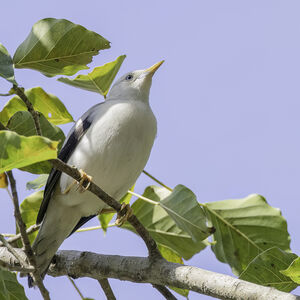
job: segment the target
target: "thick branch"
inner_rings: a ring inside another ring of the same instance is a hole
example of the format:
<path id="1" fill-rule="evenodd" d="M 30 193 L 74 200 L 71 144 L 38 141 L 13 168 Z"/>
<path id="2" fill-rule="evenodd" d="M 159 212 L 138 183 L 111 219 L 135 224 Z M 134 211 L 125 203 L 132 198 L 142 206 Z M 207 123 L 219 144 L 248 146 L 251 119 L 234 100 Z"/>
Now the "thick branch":
<path id="1" fill-rule="evenodd" d="M 127 220 L 135 229 L 144 241 L 146 245 L 151 259 L 160 259 L 162 258 L 160 253 L 155 242 L 146 229 L 139 221 L 135 215 L 133 215 Z M 100 198 L 104 202 L 118 212 L 119 212 L 121 208 L 121 204 L 106 193 L 100 188 L 95 184 L 92 181 L 88 187 L 88 190 Z M 81 174 L 77 168 L 68 165 L 58 159 L 53 159 L 55 160 L 50 160 L 54 168 L 59 170 L 67 174 L 79 182 L 81 178 Z"/>
<path id="2" fill-rule="evenodd" d="M 89 277 L 98 280 L 104 277 L 130 281 L 140 283 L 147 283 L 171 286 L 190 290 L 199 293 L 215 297 L 220 299 L 241 300 L 247 299 L 256 300 L 267 300 L 271 299 L 284 300 L 300 300 L 299 296 L 294 295 L 278 291 L 274 288 L 266 287 L 255 284 L 234 278 L 230 276 L 213 272 L 190 266 L 186 266 L 161 260 L 154 263 L 147 258 L 137 257 L 128 257 L 108 255 L 102 255 L 88 252 L 72 251 L 59 251 L 55 258 L 55 263 L 51 265 L 48 274 L 54 277 L 68 275 L 75 278 L 82 277 Z M 16 258 L 4 247 L 0 248 L 0 260 L 3 264 L 18 265 Z M 26 256 L 21 249 L 16 249 L 24 257 Z"/>

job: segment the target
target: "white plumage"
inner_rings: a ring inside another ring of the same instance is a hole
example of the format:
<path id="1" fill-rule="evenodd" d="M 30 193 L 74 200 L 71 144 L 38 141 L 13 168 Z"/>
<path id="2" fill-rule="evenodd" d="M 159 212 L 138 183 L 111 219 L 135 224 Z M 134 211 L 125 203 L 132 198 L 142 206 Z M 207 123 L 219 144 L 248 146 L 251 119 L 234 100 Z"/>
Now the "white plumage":
<path id="1" fill-rule="evenodd" d="M 132 187 L 146 164 L 150 154 L 156 134 L 156 120 L 149 104 L 149 93 L 153 74 L 163 62 L 161 62 L 148 69 L 131 72 L 119 79 L 112 88 L 105 102 L 91 109 L 77 122 L 66 140 L 63 151 L 71 151 L 71 155 L 66 160 L 69 165 L 73 165 L 82 170 L 93 177 L 93 182 L 118 201 Z M 33 246 L 37 260 L 37 264 L 43 274 L 45 274 L 53 256 L 63 241 L 72 231 L 82 217 L 99 214 L 106 204 L 90 192 L 79 193 L 74 185 L 68 193 L 64 194 L 74 179 L 62 173 L 59 179 L 51 179 L 51 174 L 46 187 L 47 194 L 50 188 L 51 195 L 50 199 L 44 199 L 46 204 L 42 204 L 40 213 L 43 218 L 42 225 Z M 87 128 L 73 145 L 70 138 L 78 128 L 88 123 Z M 54 184 L 51 180 L 57 180 Z"/>

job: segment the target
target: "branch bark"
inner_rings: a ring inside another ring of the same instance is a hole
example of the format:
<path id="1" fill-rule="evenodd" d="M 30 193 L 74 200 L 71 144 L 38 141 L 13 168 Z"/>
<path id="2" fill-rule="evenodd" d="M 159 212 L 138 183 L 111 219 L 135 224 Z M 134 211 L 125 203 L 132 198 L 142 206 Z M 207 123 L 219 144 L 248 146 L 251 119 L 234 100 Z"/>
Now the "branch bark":
<path id="1" fill-rule="evenodd" d="M 155 262 L 143 257 L 131 257 L 108 255 L 102 255 L 89 252 L 71 251 L 64 250 L 57 253 L 53 263 L 50 267 L 48 274 L 54 277 L 69 275 L 74 278 L 87 277 L 98 280 L 104 277 L 140 283 L 147 283 L 171 286 L 190 290 L 202 294 L 208 295 L 219 299 L 238 300 L 250 299 L 253 300 L 300 300 L 299 296 L 279 291 L 274 288 L 267 287 L 248 282 L 229 276 L 205 270 L 199 268 L 172 263 L 162 260 Z M 13 267 L 14 265 L 18 266 L 18 260 L 4 247 L 0 247 L 0 261 L 3 265 L 7 264 Z M 15 249 L 21 256 L 26 257 L 24 253 L 21 249 Z"/>
<path id="2" fill-rule="evenodd" d="M 102 279 L 98 279 L 98 281 L 104 292 L 106 296 L 107 300 L 116 300 L 116 298 L 114 294 L 107 278 L 100 278 Z"/>
<path id="3" fill-rule="evenodd" d="M 19 203 L 17 191 L 16 186 L 16 182 L 13 175 L 12 171 L 8 171 L 7 173 L 9 180 L 12 193 L 12 197 L 14 208 L 14 213 L 15 219 L 21 235 L 21 239 L 24 247 L 27 258 L 23 261 L 29 260 L 30 266 L 34 266 L 34 271 L 31 273 L 41 293 L 41 294 L 45 300 L 50 300 L 49 292 L 48 291 L 45 287 L 41 278 L 39 270 L 36 269 L 36 263 L 34 254 L 32 250 L 28 236 L 26 230 L 26 226 L 22 218 L 19 207 Z"/>

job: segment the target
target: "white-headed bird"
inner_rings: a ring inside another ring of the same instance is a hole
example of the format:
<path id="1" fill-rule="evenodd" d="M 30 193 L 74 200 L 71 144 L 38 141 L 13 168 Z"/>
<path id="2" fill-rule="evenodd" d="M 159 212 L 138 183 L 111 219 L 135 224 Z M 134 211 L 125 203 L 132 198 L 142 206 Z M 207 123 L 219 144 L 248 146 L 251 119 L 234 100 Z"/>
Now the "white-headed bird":
<path id="1" fill-rule="evenodd" d="M 116 200 L 120 200 L 134 184 L 147 162 L 157 133 L 157 122 L 149 104 L 149 94 L 153 75 L 163 62 L 162 61 L 147 69 L 135 71 L 128 73 L 119 79 L 112 87 L 105 101 L 90 108 L 76 123 L 71 130 L 58 156 L 61 160 L 82 170 L 84 179 L 91 179 L 97 185 Z M 110 208 L 96 196 L 89 192 L 81 193 L 71 177 L 52 168 L 45 188 L 43 200 L 37 218 L 37 224 L 42 223 L 38 234 L 33 244 L 33 250 L 36 256 L 37 266 L 44 277 L 54 255 L 64 240 L 81 226 L 93 217 Z"/>

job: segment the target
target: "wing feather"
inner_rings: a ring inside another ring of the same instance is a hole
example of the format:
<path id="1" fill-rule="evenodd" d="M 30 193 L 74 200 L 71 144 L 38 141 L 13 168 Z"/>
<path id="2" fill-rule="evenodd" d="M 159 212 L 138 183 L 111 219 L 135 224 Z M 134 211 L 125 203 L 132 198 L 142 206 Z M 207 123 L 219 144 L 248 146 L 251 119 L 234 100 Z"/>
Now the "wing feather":
<path id="1" fill-rule="evenodd" d="M 89 128 L 93 120 L 93 112 L 103 103 L 98 103 L 87 111 L 75 124 L 70 131 L 66 139 L 58 156 L 63 162 L 67 162 L 78 144 L 82 138 Z M 36 224 L 40 224 L 45 216 L 48 206 L 50 200 L 56 186 L 59 181 L 62 172 L 53 168 L 50 173 L 45 187 L 43 200 L 40 207 L 37 217 Z"/>

